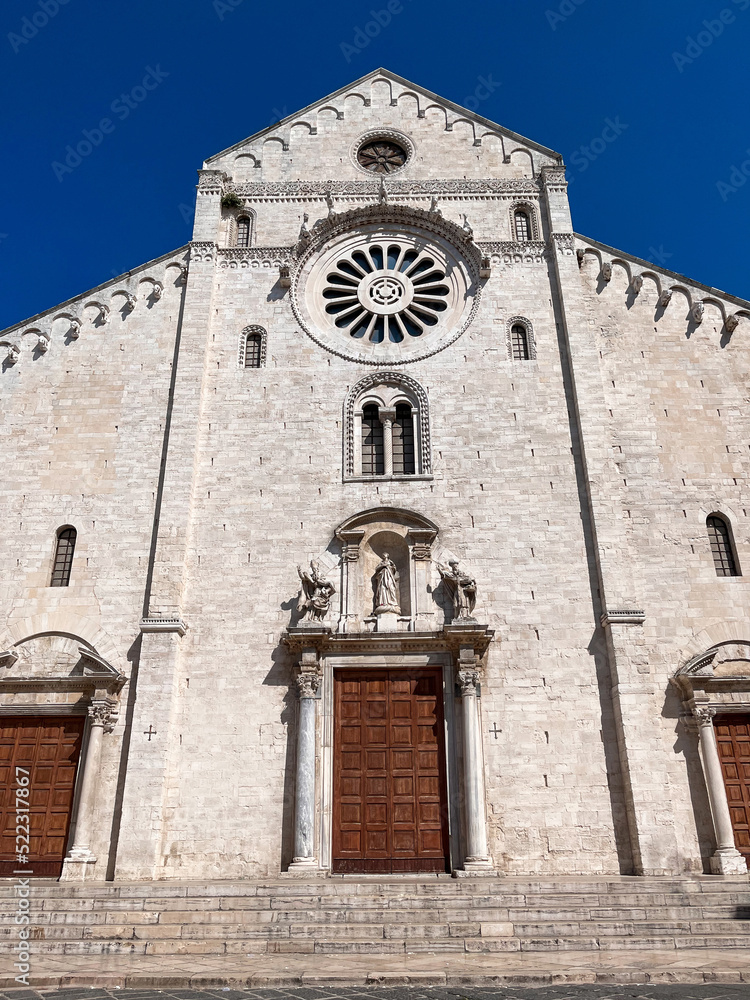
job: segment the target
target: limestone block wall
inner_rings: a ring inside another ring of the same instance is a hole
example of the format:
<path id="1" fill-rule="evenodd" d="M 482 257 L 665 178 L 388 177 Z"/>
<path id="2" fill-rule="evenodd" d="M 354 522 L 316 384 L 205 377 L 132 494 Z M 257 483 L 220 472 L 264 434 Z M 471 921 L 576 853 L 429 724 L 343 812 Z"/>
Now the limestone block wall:
<path id="1" fill-rule="evenodd" d="M 0 353 L 17 344 L 20 357 L 0 370 L 3 402 L 0 424 L 3 459 L 3 507 L 7 528 L 0 541 L 0 647 L 6 650 L 29 636 L 50 634 L 72 637 L 70 656 L 35 655 L 36 666 L 23 657 L 3 677 L 24 676 L 40 667 L 51 676 L 67 675 L 77 658 L 77 644 L 89 643 L 117 669 L 128 676 L 138 657 L 138 624 L 142 612 L 175 336 L 183 289 L 180 276 L 186 253 L 180 250 L 0 334 Z M 94 847 L 106 869 L 128 691 L 126 686 L 117 730 L 104 738 L 100 801 Z M 69 587 L 49 587 L 58 527 L 74 525 L 77 539 Z M 42 693 L 3 695 L 4 708 L 71 702 L 70 696 Z M 132 311 L 126 304 L 128 296 L 134 296 Z"/>
<path id="2" fill-rule="evenodd" d="M 295 564 L 318 556 L 339 584 L 335 525 L 359 510 L 384 504 L 412 508 L 441 526 L 436 556 L 455 555 L 476 575 L 480 588 L 478 615 L 498 632 L 483 687 L 481 703 L 492 854 L 507 872 L 618 872 L 621 866 L 614 828 L 622 823 L 604 666 L 589 649 L 596 627 L 547 260 L 503 264 L 500 256 L 483 292 L 479 313 L 471 327 L 449 349 L 405 368 L 429 393 L 434 471 L 431 482 L 342 483 L 342 406 L 350 386 L 374 368 L 344 361 L 315 344 L 295 323 L 286 293 L 267 270 L 238 269 L 216 271 L 192 504 L 184 617 L 190 626 L 179 652 L 180 691 L 171 738 L 175 749 L 166 795 L 171 814 L 162 849 L 164 876 L 272 874 L 290 860 L 296 706 L 290 661 L 278 638 L 289 623 L 298 588 Z M 508 238 L 508 200 L 488 198 L 450 208 L 474 212 L 478 239 Z M 533 322 L 538 360 L 516 363 L 507 359 L 506 321 L 521 314 Z M 266 368 L 238 369 L 239 332 L 251 323 L 268 331 Z M 297 231 L 300 206 L 266 201 L 256 204 L 258 232 Z"/>
<path id="3" fill-rule="evenodd" d="M 747 621 L 750 598 L 747 576 L 717 577 L 706 530 L 706 516 L 718 511 L 730 522 L 742 572 L 750 565 L 747 480 L 750 432 L 746 409 L 748 393 L 747 344 L 750 321 L 744 314 L 730 335 L 719 304 L 721 298 L 727 315 L 742 310 L 742 304 L 687 283 L 660 306 L 656 278 L 646 276 L 637 294 L 624 267 L 614 263 L 610 280 L 602 280 L 600 259 L 587 253 L 580 273 L 588 306 L 587 322 L 598 349 L 604 409 L 602 420 L 609 442 L 608 468 L 594 468 L 592 476 L 609 483 L 613 518 L 619 521 L 623 550 L 602 552 L 605 571 L 627 561 L 632 570 L 632 599 L 647 613 L 643 626 L 631 631 L 626 656 L 643 692 L 646 709 L 639 738 L 645 761 L 658 753 L 659 765 L 654 768 L 653 799 L 666 798 L 674 829 L 664 834 L 664 855 L 671 870 L 701 870 L 714 848 L 708 801 L 697 755 L 697 741 L 678 720 L 685 710 L 668 680 L 689 657 L 688 648 L 703 631 L 706 647 L 723 637 L 722 631 Z M 690 315 L 690 303 L 707 299 L 700 324 Z"/>

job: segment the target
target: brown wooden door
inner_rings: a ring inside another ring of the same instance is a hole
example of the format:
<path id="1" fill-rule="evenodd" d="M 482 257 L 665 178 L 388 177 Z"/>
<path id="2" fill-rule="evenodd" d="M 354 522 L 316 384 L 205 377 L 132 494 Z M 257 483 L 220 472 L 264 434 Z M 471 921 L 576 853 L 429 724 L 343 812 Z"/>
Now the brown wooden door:
<path id="1" fill-rule="evenodd" d="M 85 718 L 77 716 L 55 717 L 20 717 L 0 716 L 0 876 L 23 870 L 30 876 L 50 877 L 60 875 L 69 830 L 76 772 L 80 754 Z M 25 821 L 19 811 L 17 826 L 16 792 L 19 787 L 16 772 L 17 766 L 29 772 L 29 798 L 25 800 L 29 804 L 30 832 L 28 864 L 17 863 L 17 835 L 25 835 Z"/>
<path id="2" fill-rule="evenodd" d="M 714 720 L 716 737 L 733 827 L 736 847 L 750 864 L 750 716 L 720 716 Z"/>
<path id="3" fill-rule="evenodd" d="M 335 699 L 333 849 L 332 871 L 341 873 L 446 872 L 448 862 L 447 802 L 444 746 L 442 672 L 439 668 L 420 671 L 386 670 L 343 670 L 335 672 Z"/>

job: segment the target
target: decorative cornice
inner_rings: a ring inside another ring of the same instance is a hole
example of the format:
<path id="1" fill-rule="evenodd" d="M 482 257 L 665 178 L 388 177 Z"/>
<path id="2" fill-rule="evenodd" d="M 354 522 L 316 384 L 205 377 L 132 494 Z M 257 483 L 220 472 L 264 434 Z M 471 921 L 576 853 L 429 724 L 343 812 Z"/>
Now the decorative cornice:
<path id="1" fill-rule="evenodd" d="M 387 182 L 388 196 L 422 196 L 428 199 L 431 195 L 454 196 L 462 200 L 465 196 L 500 195 L 512 196 L 519 194 L 538 197 L 540 189 L 535 181 L 528 179 L 502 179 L 490 178 L 478 180 L 437 179 L 424 181 L 389 178 Z M 379 182 L 362 180 L 316 181 L 292 181 L 227 183 L 226 188 L 245 198 L 315 198 L 323 200 L 328 192 L 339 197 L 367 197 L 376 200 L 379 190 Z"/>
<path id="2" fill-rule="evenodd" d="M 179 636 L 183 637 L 188 629 L 187 624 L 179 617 L 149 617 L 141 619 L 139 628 L 142 633 L 169 633 L 176 632 Z"/>
<path id="3" fill-rule="evenodd" d="M 618 609 L 607 609 L 601 616 L 601 623 L 603 627 L 625 624 L 628 625 L 642 625 L 645 621 L 646 616 L 644 610 Z"/>
<path id="4" fill-rule="evenodd" d="M 296 248 L 292 246 L 280 246 L 282 247 L 222 248 L 217 249 L 217 266 L 221 269 L 279 269 L 292 266 L 296 258 Z"/>
<path id="5" fill-rule="evenodd" d="M 475 626 L 444 626 L 442 630 L 421 632 L 398 632 L 332 633 L 330 629 L 303 630 L 298 628 L 285 630 L 281 637 L 282 642 L 293 652 L 301 650 L 314 649 L 317 657 L 366 653 L 428 653 L 442 651 L 458 653 L 460 649 L 469 647 L 480 657 L 486 650 L 494 636 L 494 631 L 483 625 L 479 624 Z"/>
<path id="6" fill-rule="evenodd" d="M 198 242 L 191 242 L 190 247 L 190 263 L 199 262 L 209 262 L 213 261 L 217 251 L 217 243 L 210 241 L 202 241 Z"/>
<path id="7" fill-rule="evenodd" d="M 483 255 L 502 255 L 506 254 L 527 256 L 525 255 L 540 256 L 545 254 L 550 247 L 543 241 L 535 240 L 526 242 L 506 241 L 483 241 L 476 244 Z"/>

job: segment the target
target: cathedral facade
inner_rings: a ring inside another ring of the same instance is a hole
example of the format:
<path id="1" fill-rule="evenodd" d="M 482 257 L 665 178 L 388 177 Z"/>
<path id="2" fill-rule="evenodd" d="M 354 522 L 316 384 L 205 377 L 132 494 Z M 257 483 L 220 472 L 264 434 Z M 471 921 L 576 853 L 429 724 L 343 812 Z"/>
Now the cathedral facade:
<path id="1" fill-rule="evenodd" d="M 0 333 L 4 494 L 0 620 L 1 875 L 21 871 L 68 880 L 221 878 L 451 872 L 458 876 L 538 874 L 740 874 L 750 853 L 750 570 L 748 372 L 749 303 L 575 234 L 561 156 L 381 69 L 203 163 L 192 243 Z M 19 825 L 18 796 L 29 800 L 29 837 Z"/>

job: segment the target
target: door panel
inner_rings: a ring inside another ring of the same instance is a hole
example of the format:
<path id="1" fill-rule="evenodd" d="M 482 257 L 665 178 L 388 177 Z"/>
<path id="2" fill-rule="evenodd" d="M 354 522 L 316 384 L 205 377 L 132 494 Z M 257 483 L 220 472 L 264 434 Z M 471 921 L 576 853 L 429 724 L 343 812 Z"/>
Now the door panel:
<path id="1" fill-rule="evenodd" d="M 442 704 L 442 672 L 439 668 L 420 671 L 337 671 L 334 676 L 335 691 L 333 872 L 393 872 L 446 871 L 448 854 L 447 805 Z"/>
<path id="2" fill-rule="evenodd" d="M 750 716 L 720 716 L 714 720 L 715 732 L 737 850 L 741 852 L 750 864 Z"/>
<path id="3" fill-rule="evenodd" d="M 47 877 L 60 875 L 68 836 L 77 767 L 79 761 L 85 718 L 78 716 L 48 717 L 41 718 L 0 716 L 0 875 L 11 875 L 14 871 L 28 868 L 28 875 Z M 28 866 L 16 861 L 16 766 L 29 770 L 30 841 Z"/>

